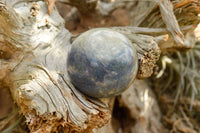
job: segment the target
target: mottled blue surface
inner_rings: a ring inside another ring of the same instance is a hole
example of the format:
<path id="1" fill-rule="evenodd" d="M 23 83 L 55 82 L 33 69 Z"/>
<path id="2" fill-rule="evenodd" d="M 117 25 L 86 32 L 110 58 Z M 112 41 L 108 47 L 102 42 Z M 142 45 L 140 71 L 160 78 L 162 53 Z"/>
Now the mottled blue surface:
<path id="1" fill-rule="evenodd" d="M 125 90 L 133 81 L 136 75 L 138 66 L 137 61 L 137 55 L 135 50 L 128 39 L 123 35 L 115 31 L 108 29 L 102 28 L 90 30 L 80 35 L 72 44 L 72 46 L 69 52 L 67 63 L 67 70 L 72 83 L 75 87 L 83 93 L 90 96 L 95 97 L 110 97 L 115 96 L 119 94 Z"/>

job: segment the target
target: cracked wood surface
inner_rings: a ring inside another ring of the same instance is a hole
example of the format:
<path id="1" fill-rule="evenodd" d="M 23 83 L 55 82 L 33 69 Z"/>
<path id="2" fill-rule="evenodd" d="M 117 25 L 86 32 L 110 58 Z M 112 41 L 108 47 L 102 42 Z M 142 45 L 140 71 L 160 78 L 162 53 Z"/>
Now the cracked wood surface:
<path id="1" fill-rule="evenodd" d="M 45 132 L 56 131 L 62 127 L 67 132 L 77 131 L 82 132 L 90 131 L 94 128 L 99 128 L 106 124 L 111 117 L 113 99 L 94 99 L 87 97 L 78 91 L 74 87 L 70 82 L 66 69 L 66 59 L 69 46 L 70 48 L 72 35 L 69 31 L 64 28 L 64 21 L 60 16 L 54 7 L 51 15 L 48 14 L 48 7 L 43 0 L 30 0 L 26 1 L 16 0 L 0 0 L 0 85 L 4 87 L 9 87 L 12 93 L 14 99 L 21 108 L 22 113 L 25 115 L 28 124 L 31 131 Z M 170 42 L 165 42 L 166 38 L 166 31 L 162 29 L 158 29 L 159 33 L 153 34 L 157 36 L 151 37 L 152 33 L 148 33 L 143 36 L 141 29 L 132 31 L 128 28 L 124 28 L 116 27 L 115 30 L 124 34 L 130 39 L 137 50 L 140 63 L 138 78 L 147 78 L 153 73 L 153 69 L 157 60 L 158 60 L 161 52 L 158 45 L 162 48 L 164 44 Z M 147 5 L 154 8 L 147 8 L 151 15 L 143 13 L 145 19 L 136 19 L 137 25 L 158 28 L 162 28 L 158 26 L 154 20 L 159 21 L 156 17 L 152 17 L 158 12 L 154 10 L 157 3 L 153 2 L 143 4 L 139 3 L 138 5 Z M 185 32 L 185 37 L 189 36 L 188 45 L 192 40 L 193 29 L 191 32 Z M 123 6 L 115 3 L 111 9 L 107 11 L 107 15 L 116 8 Z M 183 6 L 180 0 L 180 2 L 175 3 L 177 9 Z M 193 1 L 195 4 L 191 6 L 190 3 L 187 7 L 193 7 L 196 3 L 198 6 L 199 1 Z M 174 44 L 171 46 L 165 45 L 168 48 L 173 48 Z M 152 23 L 146 23 L 147 19 L 149 21 L 153 20 Z M 174 43 L 174 41 L 170 35 L 170 40 Z M 158 3 L 161 5 L 163 4 L 160 0 Z M 172 6 L 168 11 L 172 12 Z M 183 20 L 179 16 L 178 21 Z M 163 21 L 167 24 L 167 19 Z M 152 29 L 148 28 L 145 32 Z M 158 22 L 162 24 L 164 22 Z"/>
<path id="2" fill-rule="evenodd" d="M 0 8 L 1 15 L 0 16 L 1 23 L 0 24 L 1 30 L 0 30 L 2 46 L 1 49 L 4 53 L 1 59 L 1 72 L 3 73 L 0 80 L 2 86 L 6 86 L 10 88 L 14 99 L 20 107 L 22 112 L 25 115 L 30 131 L 56 131 L 59 126 L 65 126 L 66 129 L 70 131 L 76 130 L 77 131 L 89 131 L 93 128 L 98 128 L 106 124 L 111 117 L 112 105 L 109 104 L 112 98 L 104 99 L 95 99 L 87 97 L 74 88 L 69 79 L 66 69 L 68 48 L 70 47 L 72 35 L 69 31 L 64 28 L 64 22 L 55 8 L 50 16 L 48 13 L 48 8 L 44 1 L 37 1 L 33 2 L 31 1 L 25 2 L 8 0 L 10 1 L 1 1 Z M 151 46 L 158 48 L 157 44 Z"/>
<path id="3" fill-rule="evenodd" d="M 67 53 L 70 44 L 71 33 L 64 28 L 64 22 L 56 10 L 55 8 L 50 17 L 47 13 L 47 6 L 43 1 L 27 2 L 14 1 L 10 0 L 5 2 L 1 1 L 0 6 L 0 27 L 1 51 L 5 53 L 2 54 L 0 62 L 1 64 L 1 85 L 9 87 L 12 93 L 14 99 L 20 107 L 22 112 L 25 116 L 29 125 L 30 131 L 56 131 L 58 127 L 62 125 L 71 130 L 82 131 L 100 127 L 107 123 L 111 116 L 111 110 L 108 105 L 109 99 L 102 102 L 101 100 L 89 98 L 78 92 L 70 82 L 66 69 Z"/>

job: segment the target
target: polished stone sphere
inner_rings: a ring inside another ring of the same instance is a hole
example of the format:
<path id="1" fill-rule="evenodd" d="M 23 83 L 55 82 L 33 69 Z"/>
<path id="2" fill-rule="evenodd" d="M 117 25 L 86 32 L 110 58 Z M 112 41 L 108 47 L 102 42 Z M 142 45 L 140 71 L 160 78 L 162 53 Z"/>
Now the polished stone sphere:
<path id="1" fill-rule="evenodd" d="M 87 95 L 93 97 L 101 98 L 106 97 L 110 97 L 118 95 L 128 88 L 133 81 L 137 74 L 138 64 L 137 54 L 135 49 L 132 45 L 128 38 L 127 38 L 122 34 L 110 29 L 102 28 L 93 29 L 85 32 L 76 38 L 72 44 L 71 49 L 70 47 L 67 62 L 67 71 L 69 76 L 72 83 L 78 90 Z"/>

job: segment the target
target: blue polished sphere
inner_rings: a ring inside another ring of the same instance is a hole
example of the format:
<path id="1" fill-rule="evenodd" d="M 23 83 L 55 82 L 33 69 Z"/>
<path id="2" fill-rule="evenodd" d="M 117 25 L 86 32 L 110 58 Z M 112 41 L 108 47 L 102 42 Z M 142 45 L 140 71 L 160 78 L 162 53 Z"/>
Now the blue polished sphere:
<path id="1" fill-rule="evenodd" d="M 128 88 L 135 78 L 137 73 L 138 65 L 138 61 L 136 51 L 129 40 L 123 35 L 117 32 L 110 29 L 102 28 L 93 29 L 85 32 L 76 38 L 72 44 L 71 48 L 70 48 L 67 60 L 67 71 L 69 75 L 71 81 L 74 86 L 80 91 L 88 96 L 101 98 L 104 97 L 110 97 L 118 95 L 126 89 Z"/>

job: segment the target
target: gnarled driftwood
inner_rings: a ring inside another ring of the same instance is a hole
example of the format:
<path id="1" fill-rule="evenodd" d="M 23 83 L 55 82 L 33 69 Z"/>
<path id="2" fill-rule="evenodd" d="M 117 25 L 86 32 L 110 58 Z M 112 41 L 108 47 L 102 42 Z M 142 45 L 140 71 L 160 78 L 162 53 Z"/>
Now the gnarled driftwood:
<path id="1" fill-rule="evenodd" d="M 66 63 L 69 48 L 73 40 L 73 36 L 68 30 L 64 28 L 64 21 L 59 14 L 56 8 L 53 8 L 54 0 L 47 4 L 41 0 L 29 0 L 25 1 L 19 0 L 0 0 L 0 88 L 5 87 L 9 88 L 15 101 L 16 101 L 26 119 L 28 125 L 31 132 L 51 132 L 56 131 L 71 132 L 75 131 L 80 132 L 88 132 L 93 130 L 95 132 L 94 128 L 99 128 L 108 123 L 111 117 L 113 102 L 115 98 L 97 99 L 86 96 L 77 90 L 71 83 L 67 73 Z M 138 26 L 154 27 L 153 32 L 142 33 L 143 28 L 125 27 L 114 27 L 112 28 L 128 37 L 137 50 L 139 59 L 139 66 L 138 78 L 145 78 L 150 77 L 161 52 L 159 46 L 164 49 L 173 48 L 173 46 L 165 48 L 162 44 L 169 38 L 166 34 L 171 33 L 169 39 L 174 41 L 172 38 L 175 38 L 175 43 L 181 44 L 183 47 L 186 44 L 185 37 L 181 30 L 182 26 L 179 28 L 178 23 L 173 13 L 171 3 L 167 0 L 163 2 L 158 0 L 152 0 L 150 4 L 145 4 L 151 6 L 148 11 L 152 14 L 142 14 L 145 19 L 141 19 L 138 16 L 134 24 Z M 96 0 L 88 4 L 87 1 L 83 1 L 83 5 L 91 6 L 85 9 L 74 1 L 61 0 L 77 7 L 82 14 L 82 17 L 89 17 L 93 18 L 95 14 L 100 14 L 97 21 L 114 10 L 118 7 L 122 7 L 126 5 L 122 3 L 110 3 L 100 2 Z M 151 15 L 158 12 L 156 6 L 158 3 L 163 17 L 163 21 L 167 26 L 167 31 L 163 26 L 155 27 L 156 23 L 145 25 L 144 21 L 151 20 Z M 174 25 L 167 23 L 168 17 L 173 18 Z M 110 9 L 104 9 L 102 4 L 110 5 Z M 166 16 L 166 11 L 169 11 L 170 16 Z M 90 10 L 98 10 L 93 14 Z M 188 44 L 193 41 L 190 37 Z M 190 28 L 192 36 L 194 30 Z M 176 4 L 178 9 L 181 5 Z M 91 14 L 86 14 L 89 10 Z M 145 31 L 153 30 L 149 28 Z M 89 24 L 83 20 L 86 25 Z M 168 2 L 170 6 L 166 6 Z M 156 29 L 159 31 L 155 33 Z M 195 1 L 193 3 L 199 3 Z"/>

